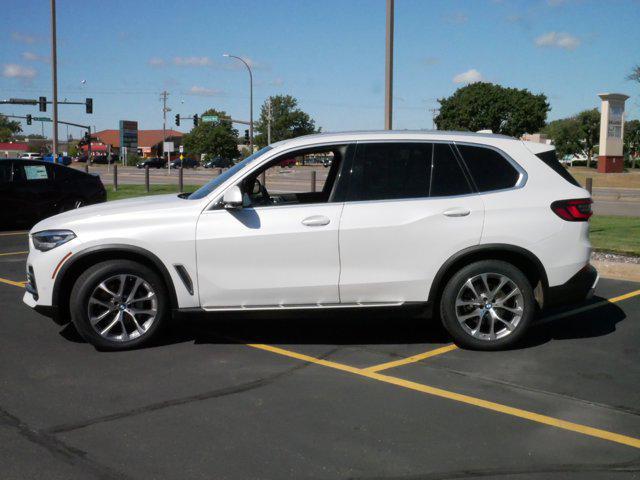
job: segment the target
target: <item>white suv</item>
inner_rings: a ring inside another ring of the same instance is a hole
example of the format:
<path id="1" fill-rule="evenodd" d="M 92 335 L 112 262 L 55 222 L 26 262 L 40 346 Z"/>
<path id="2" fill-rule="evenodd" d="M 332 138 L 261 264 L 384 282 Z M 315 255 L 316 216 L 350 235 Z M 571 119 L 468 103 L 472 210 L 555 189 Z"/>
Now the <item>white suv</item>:
<path id="1" fill-rule="evenodd" d="M 126 349 L 149 341 L 175 312 L 396 307 L 418 304 L 436 312 L 458 345 L 476 349 L 500 349 L 520 339 L 538 311 L 551 305 L 584 300 L 596 286 L 597 274 L 589 264 L 588 218 L 591 214 L 591 198 L 558 162 L 552 147 L 492 134 L 388 131 L 311 135 L 273 144 L 242 161 L 191 194 L 145 197 L 86 207 L 46 219 L 31 229 L 25 303 L 63 322 L 70 318 L 84 338 L 101 349 Z M 314 167 L 280 168 L 298 163 L 307 156 L 328 158 L 332 166 L 316 170 L 318 189 L 308 181 Z"/>

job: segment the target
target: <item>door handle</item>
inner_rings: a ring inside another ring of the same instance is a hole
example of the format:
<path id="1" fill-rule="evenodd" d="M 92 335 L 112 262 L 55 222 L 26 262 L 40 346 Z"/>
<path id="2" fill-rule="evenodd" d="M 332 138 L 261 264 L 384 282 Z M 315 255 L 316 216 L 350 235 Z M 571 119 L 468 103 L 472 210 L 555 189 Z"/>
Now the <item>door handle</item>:
<path id="1" fill-rule="evenodd" d="M 465 208 L 458 207 L 454 207 L 444 211 L 443 215 L 450 217 L 461 217 L 469 215 L 471 213 L 469 209 Z"/>
<path id="2" fill-rule="evenodd" d="M 327 217 L 323 215 L 316 215 L 305 218 L 303 221 L 302 219 L 302 224 L 306 226 L 322 226 L 327 225 L 330 223 L 330 219 Z"/>

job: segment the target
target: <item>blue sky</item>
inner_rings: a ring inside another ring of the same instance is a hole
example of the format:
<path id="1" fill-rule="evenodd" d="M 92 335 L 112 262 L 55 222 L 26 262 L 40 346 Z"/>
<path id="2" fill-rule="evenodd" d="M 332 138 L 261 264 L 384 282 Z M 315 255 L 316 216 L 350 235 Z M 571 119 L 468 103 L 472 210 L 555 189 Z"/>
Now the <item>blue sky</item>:
<path id="1" fill-rule="evenodd" d="M 325 131 L 383 128 L 385 0 L 288 0 L 234 1 L 58 0 L 59 99 L 79 100 L 94 97 L 94 115 L 86 115 L 80 106 L 60 106 L 60 119 L 107 128 L 116 128 L 120 119 L 138 120 L 140 128 L 162 128 L 160 91 L 170 91 L 168 125 L 173 127 L 173 114 L 191 115 L 212 107 L 225 110 L 236 118 L 248 118 L 248 76 L 242 64 L 221 56 L 225 51 L 247 58 L 254 66 L 255 116 L 265 98 L 273 94 L 292 93 Z M 540 0 L 396 0 L 395 47 L 394 128 L 431 128 L 431 109 L 438 106 L 436 99 L 449 95 L 468 81 L 483 80 L 546 94 L 552 107 L 548 120 L 559 118 L 599 105 L 597 93 L 616 90 L 632 96 L 627 103 L 628 118 L 640 118 L 640 86 L 624 79 L 634 65 L 640 63 L 640 1 Z M 51 96 L 48 0 L 9 0 L 0 19 L 0 98 Z M 35 107 L 1 105 L 0 114 L 39 114 Z M 185 120 L 179 130 L 188 131 L 191 124 Z M 39 133 L 40 125 L 34 125 L 25 131 Z M 69 130 L 77 138 L 79 129 Z"/>

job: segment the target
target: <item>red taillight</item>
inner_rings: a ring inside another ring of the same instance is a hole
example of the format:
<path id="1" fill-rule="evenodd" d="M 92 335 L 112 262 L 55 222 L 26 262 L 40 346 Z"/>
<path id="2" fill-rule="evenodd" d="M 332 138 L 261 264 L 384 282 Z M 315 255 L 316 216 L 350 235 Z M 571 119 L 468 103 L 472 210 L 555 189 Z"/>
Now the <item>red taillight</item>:
<path id="1" fill-rule="evenodd" d="M 587 221 L 592 216 L 592 212 L 591 208 L 592 200 L 591 198 L 585 198 L 581 199 L 561 200 L 552 203 L 551 208 L 561 219 L 568 221 Z"/>

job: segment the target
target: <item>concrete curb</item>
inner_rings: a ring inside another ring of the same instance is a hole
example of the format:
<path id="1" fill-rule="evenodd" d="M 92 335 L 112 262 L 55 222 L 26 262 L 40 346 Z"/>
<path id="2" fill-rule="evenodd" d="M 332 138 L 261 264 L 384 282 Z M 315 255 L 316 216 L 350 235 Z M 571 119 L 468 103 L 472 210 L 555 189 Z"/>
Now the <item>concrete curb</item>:
<path id="1" fill-rule="evenodd" d="M 598 260 L 591 260 L 591 264 L 597 269 L 601 277 L 606 278 L 631 281 L 640 282 L 640 264 L 629 263 L 613 262 Z"/>

